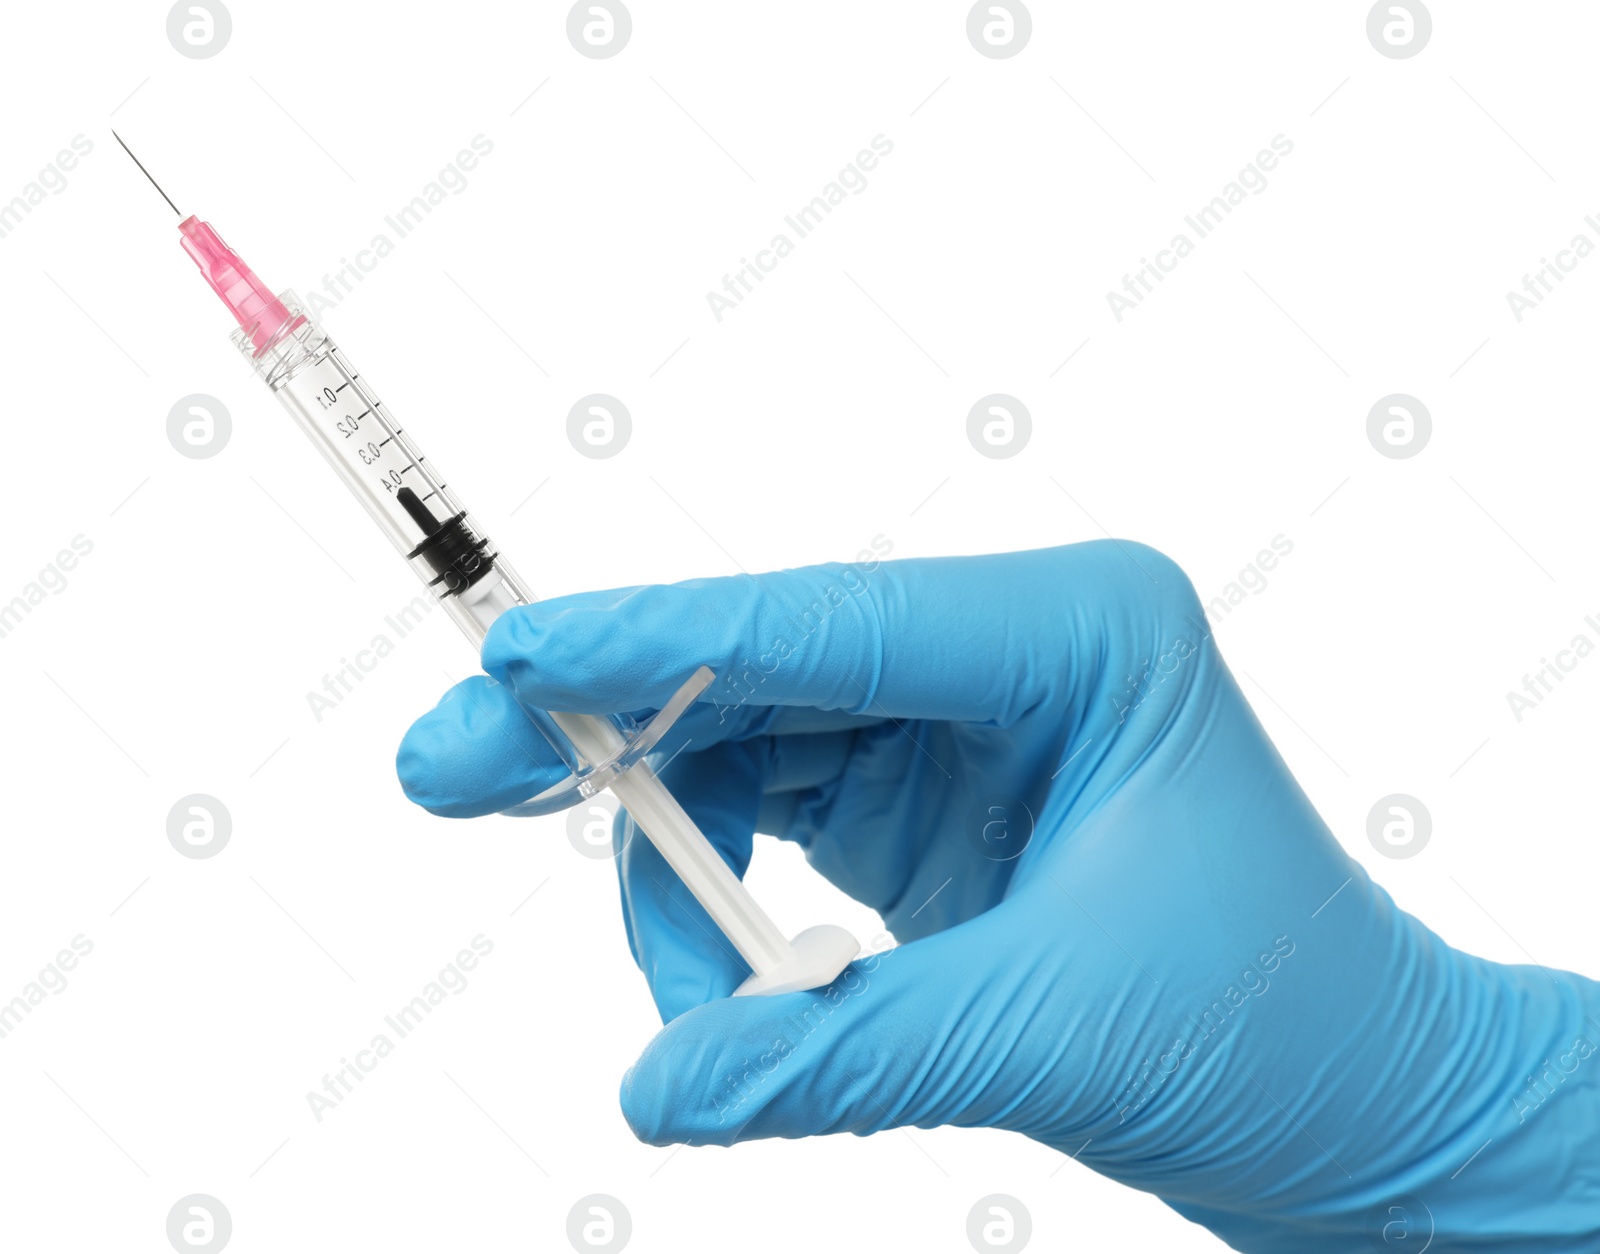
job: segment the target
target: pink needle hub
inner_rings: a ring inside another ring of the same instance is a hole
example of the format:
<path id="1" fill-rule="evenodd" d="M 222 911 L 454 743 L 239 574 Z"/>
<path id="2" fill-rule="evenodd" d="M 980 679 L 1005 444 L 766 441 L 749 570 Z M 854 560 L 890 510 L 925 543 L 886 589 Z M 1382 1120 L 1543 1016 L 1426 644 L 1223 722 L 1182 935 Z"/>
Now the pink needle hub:
<path id="1" fill-rule="evenodd" d="M 306 320 L 303 316 L 293 315 L 277 297 L 225 243 L 210 225 L 191 215 L 179 225 L 182 247 L 194 261 L 213 290 L 229 309 L 239 325 L 250 338 L 258 355 L 282 334 L 293 330 Z"/>

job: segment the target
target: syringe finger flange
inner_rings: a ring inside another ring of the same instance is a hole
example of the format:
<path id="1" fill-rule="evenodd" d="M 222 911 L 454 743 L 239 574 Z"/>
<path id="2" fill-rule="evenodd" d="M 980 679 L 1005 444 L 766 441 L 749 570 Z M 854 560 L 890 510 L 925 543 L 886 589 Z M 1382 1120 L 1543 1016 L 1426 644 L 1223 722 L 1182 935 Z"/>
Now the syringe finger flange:
<path id="1" fill-rule="evenodd" d="M 568 777 L 525 801 L 499 812 L 509 816 L 536 816 L 562 811 L 608 788 L 619 777 L 642 761 L 658 745 L 665 735 L 715 679 L 715 672 L 702 665 L 646 723 L 629 728 L 625 720 L 619 720 L 621 739 L 611 753 L 602 760 L 594 761 L 581 754 Z M 533 719 L 548 739 L 559 748 L 557 737 L 567 739 L 559 724 L 572 716 L 549 715 L 538 712 Z"/>

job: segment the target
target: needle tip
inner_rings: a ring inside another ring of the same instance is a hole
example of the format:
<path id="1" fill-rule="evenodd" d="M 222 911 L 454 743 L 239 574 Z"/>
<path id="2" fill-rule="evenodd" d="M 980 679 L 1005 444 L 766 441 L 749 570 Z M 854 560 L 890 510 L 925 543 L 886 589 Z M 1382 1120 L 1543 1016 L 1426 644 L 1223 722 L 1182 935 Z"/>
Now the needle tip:
<path id="1" fill-rule="evenodd" d="M 183 217 L 182 213 L 153 178 L 113 128 L 111 132 L 118 143 L 168 204 L 179 217 Z"/>

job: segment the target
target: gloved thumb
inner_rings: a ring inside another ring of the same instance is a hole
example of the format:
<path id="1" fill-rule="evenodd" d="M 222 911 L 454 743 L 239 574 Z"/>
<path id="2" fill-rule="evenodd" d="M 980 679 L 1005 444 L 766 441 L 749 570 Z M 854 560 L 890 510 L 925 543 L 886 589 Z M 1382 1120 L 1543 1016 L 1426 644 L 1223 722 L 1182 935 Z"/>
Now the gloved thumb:
<path id="1" fill-rule="evenodd" d="M 1005 905 L 927 938 L 858 959 L 824 989 L 766 997 L 723 998 L 689 1010 L 662 1029 L 623 1078 L 620 1095 L 623 1114 L 638 1138 L 652 1144 L 724 1144 L 769 1137 L 794 1138 L 847 1131 L 864 1134 L 896 1126 L 991 1122 L 1010 1101 L 1008 1077 L 995 1075 L 997 1062 L 1011 1053 L 995 1035 L 1005 1030 L 1006 993 L 1018 993 L 1035 964 L 1017 963 L 1004 931 Z"/>

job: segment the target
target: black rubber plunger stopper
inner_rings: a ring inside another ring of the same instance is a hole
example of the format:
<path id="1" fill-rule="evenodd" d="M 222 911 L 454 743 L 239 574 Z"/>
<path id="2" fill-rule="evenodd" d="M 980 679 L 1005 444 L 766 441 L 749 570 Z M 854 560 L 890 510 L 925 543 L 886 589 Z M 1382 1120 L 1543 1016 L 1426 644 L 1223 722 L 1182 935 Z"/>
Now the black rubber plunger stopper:
<path id="1" fill-rule="evenodd" d="M 402 487 L 396 495 L 407 513 L 428 537 L 407 555 L 410 560 L 421 557 L 435 574 L 431 584 L 444 584 L 443 595 L 457 594 L 478 581 L 493 568 L 498 553 L 488 552 L 489 539 L 477 537 L 465 522 L 466 513 L 460 512 L 441 523 L 410 487 Z"/>

